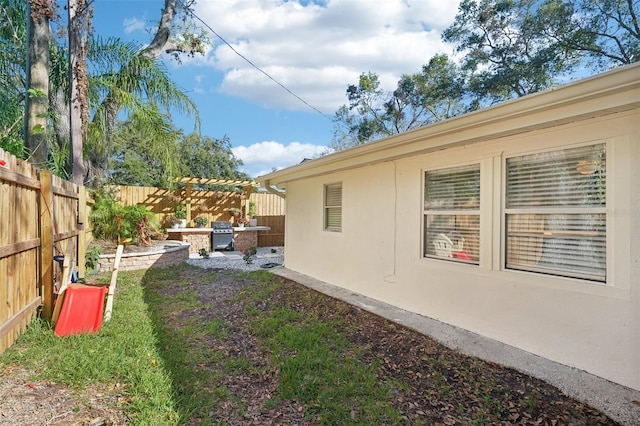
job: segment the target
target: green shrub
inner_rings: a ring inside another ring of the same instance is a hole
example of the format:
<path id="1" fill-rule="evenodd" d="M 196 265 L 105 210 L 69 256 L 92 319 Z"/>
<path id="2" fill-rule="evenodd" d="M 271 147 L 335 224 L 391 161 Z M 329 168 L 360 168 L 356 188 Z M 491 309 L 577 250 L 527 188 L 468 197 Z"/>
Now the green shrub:
<path id="1" fill-rule="evenodd" d="M 85 253 L 85 266 L 87 270 L 92 271 L 97 270 L 101 253 L 101 248 L 97 246 L 93 246 Z"/>
<path id="2" fill-rule="evenodd" d="M 118 244 L 127 244 L 134 240 L 143 245 L 149 245 L 152 236 L 160 229 L 160 225 L 155 217 L 155 215 L 144 206 L 140 205 L 122 207 L 116 200 L 113 195 L 105 191 L 94 192 L 95 203 L 90 216 L 90 220 L 92 225 L 94 238 L 112 241 Z"/>

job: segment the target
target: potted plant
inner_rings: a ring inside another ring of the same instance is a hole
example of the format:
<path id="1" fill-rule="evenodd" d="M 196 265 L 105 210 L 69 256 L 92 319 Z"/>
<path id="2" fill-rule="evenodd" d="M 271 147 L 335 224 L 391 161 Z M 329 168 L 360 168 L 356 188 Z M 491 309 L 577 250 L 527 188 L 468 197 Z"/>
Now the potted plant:
<path id="1" fill-rule="evenodd" d="M 252 201 L 249 201 L 248 209 L 249 225 L 250 226 L 257 226 L 257 217 L 256 219 L 257 212 L 256 203 Z"/>
<path id="2" fill-rule="evenodd" d="M 208 220 L 205 216 L 197 216 L 194 220 L 194 222 L 198 228 L 202 228 L 207 224 Z"/>
<path id="3" fill-rule="evenodd" d="M 167 222 L 171 227 L 171 228 L 175 229 L 179 227 L 182 221 L 182 219 L 178 218 L 177 215 L 173 214 L 168 216 L 167 217 Z"/>
<path id="4" fill-rule="evenodd" d="M 240 228 L 244 227 L 244 226 L 249 224 L 249 220 L 247 218 L 241 217 L 237 219 L 237 223 Z"/>
<path id="5" fill-rule="evenodd" d="M 185 207 L 184 203 L 181 200 L 177 205 L 176 204 L 174 216 L 181 221 L 179 222 L 180 226 L 179 227 L 185 228 L 186 226 L 186 222 L 187 216 Z"/>

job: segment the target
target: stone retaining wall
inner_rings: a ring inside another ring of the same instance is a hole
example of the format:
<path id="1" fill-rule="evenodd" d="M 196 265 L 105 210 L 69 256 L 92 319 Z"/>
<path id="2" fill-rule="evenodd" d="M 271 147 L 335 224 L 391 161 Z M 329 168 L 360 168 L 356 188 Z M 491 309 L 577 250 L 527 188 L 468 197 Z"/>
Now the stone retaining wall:
<path id="1" fill-rule="evenodd" d="M 124 253 L 122 257 L 118 268 L 120 271 L 146 269 L 153 268 L 164 268 L 179 264 L 189 259 L 189 244 L 184 243 L 171 247 L 158 249 L 137 253 Z M 100 271 L 111 271 L 114 262 L 115 254 L 100 255 Z"/>

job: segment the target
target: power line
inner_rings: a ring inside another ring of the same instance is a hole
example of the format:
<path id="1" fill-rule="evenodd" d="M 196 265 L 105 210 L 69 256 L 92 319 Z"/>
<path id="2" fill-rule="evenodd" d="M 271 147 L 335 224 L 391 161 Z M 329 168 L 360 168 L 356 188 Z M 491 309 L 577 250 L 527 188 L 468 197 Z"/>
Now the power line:
<path id="1" fill-rule="evenodd" d="M 309 103 L 291 90 L 275 79 L 262 69 L 246 57 L 240 53 L 208 24 L 201 18 L 192 11 L 190 11 L 184 3 L 180 2 L 187 12 L 200 22 L 217 37 L 237 55 L 244 60 L 254 68 L 264 75 L 297 99 L 310 108 L 333 122 L 335 122 L 333 118 L 327 115 Z"/>

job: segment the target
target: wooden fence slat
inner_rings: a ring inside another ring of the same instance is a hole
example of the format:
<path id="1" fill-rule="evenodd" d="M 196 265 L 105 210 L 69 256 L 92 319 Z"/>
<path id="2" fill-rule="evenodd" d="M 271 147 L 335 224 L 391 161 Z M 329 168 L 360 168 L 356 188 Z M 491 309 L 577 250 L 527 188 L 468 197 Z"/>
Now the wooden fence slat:
<path id="1" fill-rule="evenodd" d="M 2 181 L 19 184 L 19 185 L 36 189 L 40 189 L 40 183 L 38 180 L 15 172 L 9 171 L 3 168 L 0 168 L 0 180 Z"/>
<path id="2" fill-rule="evenodd" d="M 42 237 L 41 216 L 51 215 L 51 210 L 43 207 L 41 197 L 43 185 L 38 170 L 28 163 L 0 150 L 0 156 L 6 163 L 5 167 L 0 167 L 0 200 L 5 220 L 0 222 L 0 302 L 0 313 L 0 354 L 13 343 L 35 315 L 43 301 L 41 285 L 45 269 L 41 267 L 43 254 L 42 247 L 46 241 Z M 45 182 L 47 173 L 43 173 Z"/>
<path id="3" fill-rule="evenodd" d="M 8 334 L 14 331 L 14 328 L 22 322 L 26 321 L 35 314 L 37 310 L 41 303 L 41 298 L 38 296 L 25 305 L 14 315 L 7 321 L 6 321 L 0 325 L 0 338 L 4 337 Z"/>
<path id="4" fill-rule="evenodd" d="M 0 246 L 0 258 L 8 257 L 21 252 L 35 248 L 40 247 L 40 238 L 34 238 L 32 239 L 11 244 Z"/>
<path id="5" fill-rule="evenodd" d="M 78 232 L 78 253 L 77 257 L 78 275 L 79 278 L 84 278 L 86 271 L 86 249 L 89 242 L 87 240 L 87 232 L 89 217 L 87 202 L 87 192 L 85 187 L 80 187 L 78 191 L 78 217 L 77 224 L 79 229 Z"/>
<path id="6" fill-rule="evenodd" d="M 43 302 L 43 308 L 42 313 L 43 317 L 49 319 L 53 312 L 53 230 L 52 220 L 53 212 L 53 194 L 51 188 L 51 172 L 42 170 L 40 174 L 41 191 L 40 192 L 40 237 L 41 241 L 40 272 L 41 277 L 39 285 Z"/>

